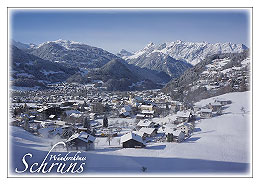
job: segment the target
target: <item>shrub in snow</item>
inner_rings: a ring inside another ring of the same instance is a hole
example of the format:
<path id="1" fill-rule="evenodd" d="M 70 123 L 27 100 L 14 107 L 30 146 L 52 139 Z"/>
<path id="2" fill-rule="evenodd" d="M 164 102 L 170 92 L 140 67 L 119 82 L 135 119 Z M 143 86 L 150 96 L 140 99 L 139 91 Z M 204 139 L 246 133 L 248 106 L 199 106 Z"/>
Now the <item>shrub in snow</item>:
<path id="1" fill-rule="evenodd" d="M 141 170 L 142 172 L 146 172 L 147 171 L 147 167 L 142 166 Z"/>

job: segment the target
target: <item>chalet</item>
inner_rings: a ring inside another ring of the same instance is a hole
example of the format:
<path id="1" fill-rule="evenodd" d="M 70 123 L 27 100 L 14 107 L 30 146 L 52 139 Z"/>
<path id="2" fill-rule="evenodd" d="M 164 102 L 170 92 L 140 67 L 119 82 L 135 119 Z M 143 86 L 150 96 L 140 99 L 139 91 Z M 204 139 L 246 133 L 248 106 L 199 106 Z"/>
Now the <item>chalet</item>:
<path id="1" fill-rule="evenodd" d="M 151 110 L 142 110 L 141 112 L 142 116 L 143 114 L 145 118 L 153 118 L 154 116 L 154 110 L 150 111 Z"/>
<path id="2" fill-rule="evenodd" d="M 219 102 L 221 105 L 225 105 L 230 104 L 233 102 L 231 100 L 221 99 L 216 99 L 215 102 Z"/>
<path id="3" fill-rule="evenodd" d="M 173 130 L 175 131 L 170 131 L 165 133 L 166 135 L 167 141 L 170 142 L 181 142 L 183 141 L 185 137 L 185 133 L 183 131 L 179 130 Z"/>
<path id="4" fill-rule="evenodd" d="M 76 129 L 77 133 L 85 132 L 89 134 L 91 133 L 91 130 L 88 128 L 86 128 L 80 127 Z"/>
<path id="5" fill-rule="evenodd" d="M 94 145 L 95 137 L 85 132 L 80 132 L 82 133 L 77 133 L 71 136 L 66 142 L 67 151 L 68 150 L 83 150 L 87 151 L 88 150 L 92 150 L 94 149 Z"/>
<path id="6" fill-rule="evenodd" d="M 69 115 L 71 116 L 69 117 L 77 118 L 78 119 L 83 115 L 80 113 L 73 113 Z"/>
<path id="7" fill-rule="evenodd" d="M 137 114 L 136 117 L 136 119 L 145 119 L 147 117 L 143 114 Z"/>
<path id="8" fill-rule="evenodd" d="M 141 105 L 140 108 L 141 111 L 145 111 L 143 110 L 149 111 L 153 111 L 153 105 Z"/>
<path id="9" fill-rule="evenodd" d="M 49 119 L 55 119 L 55 116 L 57 115 L 51 115 L 50 114 Z"/>
<path id="10" fill-rule="evenodd" d="M 67 122 L 59 120 L 54 120 L 56 121 L 53 121 L 55 126 L 57 127 L 61 127 L 66 125 Z"/>
<path id="11" fill-rule="evenodd" d="M 138 124 L 137 125 L 138 128 L 143 128 L 141 127 L 150 128 L 154 127 L 154 122 L 153 122 L 149 120 L 145 119 L 146 120 L 140 120 Z"/>
<path id="12" fill-rule="evenodd" d="M 180 123 L 188 122 L 192 120 L 193 116 L 191 113 L 192 112 L 186 111 L 178 111 L 176 116 L 176 120 L 175 123 L 179 124 Z"/>
<path id="13" fill-rule="evenodd" d="M 123 148 L 141 148 L 145 147 L 145 143 L 140 135 L 138 135 L 134 133 L 130 132 L 131 133 L 126 134 L 122 136 L 121 135 L 120 142 L 121 143 Z"/>
<path id="14" fill-rule="evenodd" d="M 192 124 L 186 123 L 182 123 L 178 125 L 177 126 L 177 130 L 179 130 L 185 133 L 186 137 L 187 136 L 192 132 L 193 128 L 194 128 Z"/>
<path id="15" fill-rule="evenodd" d="M 133 98 L 131 94 L 129 98 L 129 102 L 130 104 L 137 103 L 142 103 L 143 102 L 143 98 L 139 97 L 141 96 L 136 96 Z"/>
<path id="16" fill-rule="evenodd" d="M 125 105 L 121 110 L 121 112 L 132 112 L 132 107 L 129 105 Z"/>
<path id="17" fill-rule="evenodd" d="M 132 113 L 132 107 L 129 105 L 127 105 L 123 107 L 120 112 L 119 117 L 126 118 L 126 117 L 130 117 Z"/>
<path id="18" fill-rule="evenodd" d="M 143 140 L 145 140 L 146 136 L 145 138 L 145 133 L 140 131 L 132 131 L 132 133 L 136 134 L 142 137 Z"/>
<path id="19" fill-rule="evenodd" d="M 130 112 L 121 112 L 119 115 L 120 119 L 121 118 L 131 117 Z"/>
<path id="20" fill-rule="evenodd" d="M 70 117 L 72 115 L 81 114 L 81 112 L 76 110 L 67 110 L 62 114 L 66 117 Z"/>
<path id="21" fill-rule="evenodd" d="M 144 133 L 144 136 L 147 137 L 154 137 L 157 133 L 156 129 L 154 128 L 148 128 L 142 127 L 139 131 Z"/>
<path id="22" fill-rule="evenodd" d="M 193 107 L 193 109 L 195 113 L 200 111 L 202 108 L 202 107 L 203 106 L 197 105 Z"/>
<path id="23" fill-rule="evenodd" d="M 167 132 L 176 130 L 177 128 L 175 124 L 167 123 L 169 124 L 164 125 L 161 127 L 162 131 L 166 133 Z"/>
<path id="24" fill-rule="evenodd" d="M 166 102 L 159 102 L 161 103 L 156 103 L 157 108 L 164 109 L 168 109 L 166 110 L 170 109 L 171 105 L 170 107 L 170 103 Z"/>
<path id="25" fill-rule="evenodd" d="M 213 102 L 215 103 L 209 103 L 208 107 L 211 109 L 212 109 L 213 112 L 221 113 L 222 108 L 222 104 L 218 102 Z"/>
<path id="26" fill-rule="evenodd" d="M 204 119 L 208 118 L 211 118 L 212 116 L 212 109 L 201 109 L 199 115 L 200 113 L 200 118 Z"/>
<path id="27" fill-rule="evenodd" d="M 69 101 L 65 101 L 61 103 L 61 106 L 71 106 L 75 103 L 77 102 L 73 100 L 67 100 Z"/>

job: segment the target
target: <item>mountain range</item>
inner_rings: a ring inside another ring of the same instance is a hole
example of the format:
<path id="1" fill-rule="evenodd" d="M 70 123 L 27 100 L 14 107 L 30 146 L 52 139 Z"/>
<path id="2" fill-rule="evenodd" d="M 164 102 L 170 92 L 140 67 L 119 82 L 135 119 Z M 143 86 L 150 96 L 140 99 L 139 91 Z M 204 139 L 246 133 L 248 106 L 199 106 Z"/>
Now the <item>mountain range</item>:
<path id="1" fill-rule="evenodd" d="M 10 50 L 11 56 L 11 62 L 10 71 L 12 82 L 14 86 L 21 86 L 30 87 L 39 86 L 43 87 L 47 83 L 60 82 L 74 74 L 78 71 L 78 69 L 74 67 L 69 67 L 37 57 L 37 56 L 27 53 L 23 50 L 19 49 L 15 46 L 11 46 Z"/>
<path id="2" fill-rule="evenodd" d="M 240 53 L 229 53 L 217 54 L 209 56 L 193 67 L 187 70 L 177 79 L 173 79 L 161 90 L 170 95 L 175 98 L 173 99 L 189 102 L 195 101 L 195 102 L 209 97 L 216 96 L 230 92 L 242 91 L 246 91 L 250 89 L 250 54 L 248 49 Z"/>
<path id="3" fill-rule="evenodd" d="M 180 77 L 186 70 L 191 68 L 205 58 L 213 54 L 226 53 L 240 53 L 248 48 L 241 44 L 224 43 L 224 44 L 195 43 L 179 41 L 160 44 L 155 46 L 152 42 L 139 51 L 132 53 L 125 50 L 122 50 L 116 55 L 102 49 L 78 42 L 62 40 L 50 41 L 38 45 L 32 44 L 24 44 L 20 42 L 12 41 L 12 63 L 13 73 L 12 77 L 14 81 L 29 79 L 48 83 L 60 81 L 87 83 L 89 79 L 96 80 L 103 80 L 106 87 L 111 90 L 129 90 L 129 88 L 140 89 L 136 84 L 145 88 L 158 88 L 158 83 L 165 84 L 171 80 Z"/>
<path id="4" fill-rule="evenodd" d="M 224 43 L 217 43 L 213 44 L 205 42 L 187 42 L 179 40 L 178 40 L 174 42 L 166 42 L 161 44 L 155 45 L 154 43 L 150 43 L 142 49 L 129 56 L 125 56 L 124 59 L 128 61 L 129 60 L 131 64 L 133 60 L 135 63 L 137 59 L 141 57 L 148 57 L 152 54 L 154 53 L 159 54 L 165 54 L 177 60 L 180 60 L 185 61 L 193 65 L 193 66 L 200 62 L 200 61 L 205 59 L 206 57 L 214 54 L 229 53 L 239 53 L 249 48 L 242 44 Z"/>
<path id="5" fill-rule="evenodd" d="M 35 47 L 31 49 L 30 53 L 43 59 L 58 63 L 62 63 L 63 65 L 84 68 L 97 68 L 101 67 L 111 60 L 114 59 L 119 58 L 119 57 L 100 48 L 94 47 L 84 44 L 78 42 L 63 40 L 59 39 L 61 40 L 54 41 L 50 41 L 43 43 L 36 47 Z"/>

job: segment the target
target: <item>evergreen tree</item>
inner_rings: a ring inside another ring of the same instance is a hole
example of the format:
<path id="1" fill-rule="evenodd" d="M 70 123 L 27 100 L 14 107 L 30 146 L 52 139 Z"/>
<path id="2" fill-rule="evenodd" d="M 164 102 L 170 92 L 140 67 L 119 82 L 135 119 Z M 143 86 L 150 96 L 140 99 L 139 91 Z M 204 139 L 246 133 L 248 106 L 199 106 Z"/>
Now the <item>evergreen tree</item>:
<path id="1" fill-rule="evenodd" d="M 83 124 L 83 127 L 86 128 L 90 129 L 90 125 L 88 117 L 85 117 Z"/>
<path id="2" fill-rule="evenodd" d="M 167 142 L 172 142 L 173 140 L 173 134 L 168 133 L 167 136 Z"/>
<path id="3" fill-rule="evenodd" d="M 108 120 L 106 116 L 106 114 L 103 119 L 103 127 L 107 128 L 108 126 Z"/>

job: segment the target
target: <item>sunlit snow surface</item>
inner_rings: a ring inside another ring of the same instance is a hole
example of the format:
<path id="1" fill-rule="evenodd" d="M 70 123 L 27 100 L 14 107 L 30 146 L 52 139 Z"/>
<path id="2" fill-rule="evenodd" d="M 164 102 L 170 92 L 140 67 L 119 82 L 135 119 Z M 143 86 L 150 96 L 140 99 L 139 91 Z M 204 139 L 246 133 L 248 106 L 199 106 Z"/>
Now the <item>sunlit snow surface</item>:
<path id="1" fill-rule="evenodd" d="M 121 175 L 152 175 L 156 174 L 160 175 L 177 176 L 183 175 L 190 176 L 195 175 L 199 176 L 218 175 L 249 175 L 250 171 L 251 153 L 251 117 L 250 92 L 236 92 L 219 96 L 218 98 L 231 100 L 233 104 L 225 105 L 223 115 L 209 119 L 204 119 L 196 123 L 195 130 L 190 138 L 181 143 L 148 143 L 146 148 L 138 149 L 124 149 L 120 148 L 119 137 L 113 138 L 110 147 L 105 138 L 96 138 L 95 151 L 87 151 L 82 154 L 87 157 L 86 165 L 83 172 L 79 175 L 110 175 L 114 176 Z M 9 127 L 10 133 L 9 141 L 10 141 L 9 159 L 10 165 L 10 174 L 15 175 L 19 175 L 14 172 L 14 168 L 23 169 L 22 157 L 27 153 L 32 153 L 33 157 L 28 161 L 32 163 L 35 162 L 41 163 L 46 154 L 54 143 L 59 141 L 34 136 L 20 128 L 16 127 Z M 213 97 L 197 103 L 203 105 L 213 101 L 217 97 Z M 173 118 L 169 116 L 165 118 L 157 118 L 153 121 L 164 122 Z M 243 106 L 245 110 L 245 114 L 240 110 Z M 143 167 L 147 168 L 145 172 L 142 171 Z M 28 173 L 25 175 L 36 175 Z M 130 123 L 132 119 L 127 119 Z"/>

